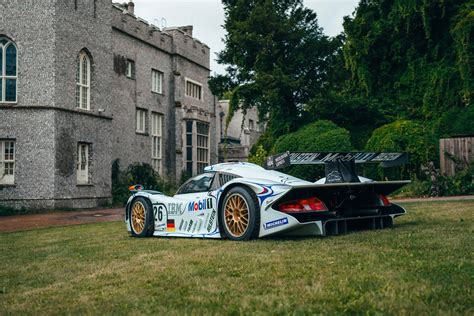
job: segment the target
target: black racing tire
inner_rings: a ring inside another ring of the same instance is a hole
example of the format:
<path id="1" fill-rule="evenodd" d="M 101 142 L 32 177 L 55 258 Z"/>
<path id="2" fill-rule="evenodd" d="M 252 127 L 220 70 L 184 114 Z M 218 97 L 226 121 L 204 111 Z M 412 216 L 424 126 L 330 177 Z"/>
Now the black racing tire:
<path id="1" fill-rule="evenodd" d="M 244 241 L 258 238 L 260 223 L 260 212 L 258 200 L 256 195 L 253 191 L 246 187 L 238 186 L 231 189 L 227 192 L 219 209 L 219 216 L 220 226 L 222 229 L 222 236 L 231 240 L 238 241 Z"/>
<path id="2" fill-rule="evenodd" d="M 129 216 L 130 225 L 131 229 L 131 235 L 134 237 L 148 237 L 153 235 L 154 229 L 154 220 L 153 209 L 151 203 L 148 199 L 141 197 L 137 197 L 133 202 L 130 207 Z"/>

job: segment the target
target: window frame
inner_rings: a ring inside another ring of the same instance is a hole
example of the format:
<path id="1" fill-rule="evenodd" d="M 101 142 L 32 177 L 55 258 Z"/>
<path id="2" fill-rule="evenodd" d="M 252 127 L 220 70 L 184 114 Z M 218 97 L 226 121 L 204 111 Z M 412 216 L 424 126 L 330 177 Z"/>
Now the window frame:
<path id="1" fill-rule="evenodd" d="M 210 125 L 211 124 L 198 121 L 197 120 L 195 125 L 196 127 L 196 167 L 197 173 L 200 173 L 204 171 L 204 168 L 210 164 Z M 207 129 L 207 134 L 205 134 L 199 133 L 198 123 L 204 125 Z M 206 140 L 206 142 L 205 146 L 201 146 L 199 141 L 199 137 L 203 138 L 203 136 Z M 205 153 L 205 160 L 200 159 L 201 156 L 202 158 L 202 153 Z"/>
<path id="2" fill-rule="evenodd" d="M 185 92 L 185 96 L 199 101 L 203 101 L 203 90 L 204 92 L 203 86 L 202 84 L 198 82 L 186 77 L 185 80 L 185 86 L 184 88 Z M 188 93 L 188 83 L 189 83 L 195 86 L 199 87 L 199 98 L 194 96 L 194 91 L 189 94 Z"/>
<path id="3" fill-rule="evenodd" d="M 146 134 L 146 124 L 147 110 L 142 108 L 136 108 L 136 118 L 135 122 L 136 128 L 136 133 L 141 134 Z M 143 118 L 141 118 L 139 117 L 139 113 L 143 113 Z M 143 127 L 143 129 L 139 129 L 140 125 L 139 123 L 142 123 Z M 138 121 L 141 119 L 141 122 Z"/>
<path id="4" fill-rule="evenodd" d="M 163 92 L 164 74 L 163 72 L 152 68 L 151 73 L 151 92 L 163 95 L 164 94 Z M 155 90 L 156 84 L 156 83 L 154 75 L 157 74 L 159 79 L 159 87 L 158 91 Z"/>
<path id="5" fill-rule="evenodd" d="M 135 61 L 127 58 L 126 61 L 126 67 L 125 76 L 130 79 L 135 79 L 136 68 Z"/>
<path id="6" fill-rule="evenodd" d="M 156 172 L 161 175 L 162 173 L 162 158 L 163 148 L 162 144 L 163 140 L 163 114 L 156 112 L 152 112 L 151 115 L 151 157 L 152 166 Z M 158 146 L 155 147 L 155 141 L 157 142 Z M 155 118 L 157 118 L 157 122 L 154 121 Z"/>
<path id="7" fill-rule="evenodd" d="M 0 40 L 3 39 L 7 41 L 5 45 L 0 43 L 0 47 L 2 50 L 2 61 L 1 59 L 2 68 L 0 74 L 0 82 L 1 86 L 0 97 L 0 104 L 18 104 L 18 69 L 19 71 L 18 64 L 18 48 L 15 42 L 14 42 L 6 36 L 0 35 Z M 14 76 L 9 75 L 9 76 L 6 75 L 6 71 L 7 67 L 6 59 L 7 57 L 6 50 L 10 45 L 14 47 L 16 51 L 15 62 L 16 71 Z M 15 101 L 6 101 L 6 80 L 15 80 Z"/>
<path id="8" fill-rule="evenodd" d="M 194 149 L 193 151 L 194 145 L 194 139 L 193 135 L 194 127 L 194 121 L 192 120 L 185 120 L 184 123 L 184 131 L 185 143 L 184 141 L 185 149 L 184 159 L 185 161 L 185 170 L 191 175 L 195 174 L 194 173 Z M 191 126 L 191 130 L 189 132 L 189 126 Z M 190 144 L 189 140 L 191 140 Z M 190 123 L 191 125 L 188 124 Z"/>
<path id="9" fill-rule="evenodd" d="M 90 168 L 91 158 L 90 160 L 91 154 L 91 144 L 84 142 L 77 142 L 77 148 L 76 171 L 76 179 L 77 185 L 86 185 L 90 184 Z M 84 170 L 80 170 L 81 166 L 85 166 Z M 85 161 L 81 161 L 83 157 L 85 157 Z M 83 156 L 83 150 L 85 147 L 85 152 Z"/>
<path id="10" fill-rule="evenodd" d="M 16 140 L 12 139 L 0 139 L 0 185 L 14 185 L 15 183 L 16 156 Z M 6 154 L 5 149 L 6 151 L 6 143 L 13 144 L 13 148 L 12 159 L 5 159 Z M 12 164 L 12 174 L 6 175 L 5 172 L 5 164 Z"/>
<path id="11" fill-rule="evenodd" d="M 91 69 L 92 71 L 91 63 L 91 59 L 89 55 L 84 50 L 79 53 L 78 57 L 76 85 L 76 108 L 83 110 L 91 110 L 90 104 L 91 94 Z M 83 61 L 85 60 L 87 64 L 87 71 L 86 82 L 85 84 L 82 82 L 84 77 L 84 67 Z M 84 88 L 86 92 L 86 107 L 83 107 L 83 92 Z"/>
<path id="12" fill-rule="evenodd" d="M 251 131 L 255 130 L 255 123 L 253 119 L 249 119 L 249 130 Z"/>
<path id="13" fill-rule="evenodd" d="M 184 134 L 183 132 L 184 139 L 183 143 L 184 145 L 184 153 L 183 157 L 184 163 L 184 169 L 188 174 L 193 175 L 199 174 L 204 172 L 204 168 L 210 164 L 210 123 L 208 122 L 197 120 L 187 119 L 183 120 L 184 126 Z M 198 124 L 202 124 L 207 126 L 207 135 L 198 133 Z M 206 137 L 206 146 L 201 146 L 199 141 L 199 137 Z M 205 151 L 205 160 L 200 159 L 202 151 Z M 191 131 L 189 131 L 188 126 L 191 126 Z M 188 141 L 191 140 L 191 143 Z"/>

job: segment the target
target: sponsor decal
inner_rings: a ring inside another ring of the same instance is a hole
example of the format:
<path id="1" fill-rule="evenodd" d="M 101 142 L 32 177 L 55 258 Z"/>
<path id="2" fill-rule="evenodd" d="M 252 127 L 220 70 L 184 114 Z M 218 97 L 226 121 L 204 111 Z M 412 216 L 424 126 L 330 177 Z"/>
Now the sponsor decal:
<path id="1" fill-rule="evenodd" d="M 179 226 L 179 231 L 182 231 L 184 226 L 185 228 L 187 223 L 188 222 L 185 222 L 182 218 Z"/>
<path id="2" fill-rule="evenodd" d="M 168 215 L 171 216 L 177 216 L 181 215 L 185 212 L 186 204 L 184 203 L 169 203 L 168 206 Z"/>
<path id="3" fill-rule="evenodd" d="M 166 229 L 166 225 L 163 223 L 161 223 L 157 225 L 155 229 L 155 230 L 160 231 L 165 231 Z"/>
<path id="4" fill-rule="evenodd" d="M 203 221 L 201 220 L 203 219 L 199 219 L 198 221 L 198 225 L 197 230 L 199 232 L 201 230 Z"/>
<path id="5" fill-rule="evenodd" d="M 195 223 L 194 221 L 193 230 L 192 228 L 192 232 L 193 234 L 196 230 L 197 224 L 197 220 Z"/>
<path id="6" fill-rule="evenodd" d="M 167 214 L 167 210 L 164 204 L 157 204 L 153 206 L 154 217 L 155 225 L 155 229 L 158 231 L 164 231 L 166 230 Z"/>
<path id="7" fill-rule="evenodd" d="M 170 232 L 175 232 L 176 230 L 175 226 L 175 222 L 174 219 L 168 219 L 167 222 L 167 231 Z"/>
<path id="8" fill-rule="evenodd" d="M 188 203 L 188 211 L 190 212 L 195 211 L 199 211 L 213 208 L 213 199 L 211 198 L 201 200 Z"/>
<path id="9" fill-rule="evenodd" d="M 193 220 L 190 220 L 188 225 L 187 232 L 190 232 L 193 224 Z"/>
<path id="10" fill-rule="evenodd" d="M 217 213 L 215 210 L 213 211 L 212 211 L 211 215 L 210 215 L 207 227 L 207 231 L 210 232 L 212 230 L 214 223 Z"/>
<path id="11" fill-rule="evenodd" d="M 327 180 L 325 181 L 330 182 L 342 182 L 342 177 L 339 171 L 332 171 L 326 176 Z"/>
<path id="12" fill-rule="evenodd" d="M 288 223 L 288 218 L 285 217 L 280 219 L 268 222 L 264 224 L 264 229 L 266 230 L 281 226 L 289 224 Z"/>
<path id="13" fill-rule="evenodd" d="M 394 161 L 404 155 L 401 153 L 380 153 L 368 152 L 344 153 L 324 152 L 319 153 L 290 153 L 291 164 L 309 164 L 321 162 L 349 161 L 353 160 L 357 162 L 371 162 Z"/>

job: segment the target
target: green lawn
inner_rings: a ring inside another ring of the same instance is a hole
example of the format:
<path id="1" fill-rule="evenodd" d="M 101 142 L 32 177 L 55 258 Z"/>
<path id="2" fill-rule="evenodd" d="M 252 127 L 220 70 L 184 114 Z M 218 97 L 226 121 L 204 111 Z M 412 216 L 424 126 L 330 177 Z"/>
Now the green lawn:
<path id="1" fill-rule="evenodd" d="M 474 314 L 474 224 L 474 201 L 451 202 L 405 203 L 409 214 L 396 220 L 394 229 L 360 232 L 328 238 L 268 239 L 242 243 L 217 240 L 145 238 L 133 239 L 128 236 L 123 223 L 108 223 L 36 230 L 24 232 L 0 234 L 0 314 L 67 314 L 87 313 L 92 314 L 134 314 L 151 313 L 164 315 L 181 314 L 310 314 L 319 313 L 450 314 Z"/>

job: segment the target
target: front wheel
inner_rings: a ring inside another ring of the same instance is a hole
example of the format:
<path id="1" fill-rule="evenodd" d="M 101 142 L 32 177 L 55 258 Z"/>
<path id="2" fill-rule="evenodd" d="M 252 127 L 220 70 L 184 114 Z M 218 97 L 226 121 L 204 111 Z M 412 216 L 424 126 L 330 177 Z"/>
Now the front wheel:
<path id="1" fill-rule="evenodd" d="M 225 237 L 232 240 L 240 241 L 254 239 L 258 237 L 260 222 L 260 212 L 257 198 L 254 192 L 244 187 L 233 187 L 226 195 L 219 211 L 219 216 Z"/>
<path id="2" fill-rule="evenodd" d="M 142 197 L 138 197 L 132 204 L 130 210 L 130 217 L 131 235 L 134 237 L 145 237 L 152 236 L 154 229 L 154 219 L 152 207 L 150 201 Z"/>

